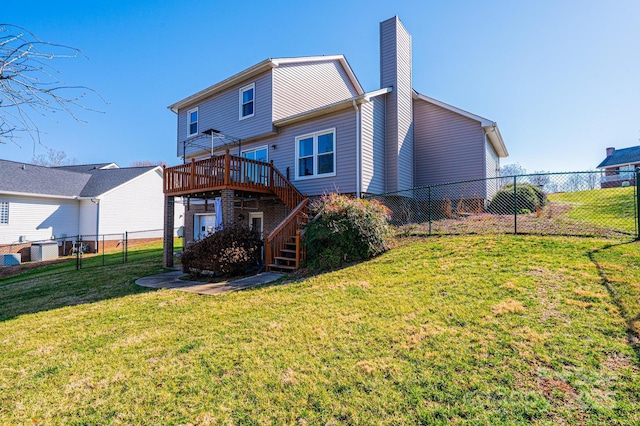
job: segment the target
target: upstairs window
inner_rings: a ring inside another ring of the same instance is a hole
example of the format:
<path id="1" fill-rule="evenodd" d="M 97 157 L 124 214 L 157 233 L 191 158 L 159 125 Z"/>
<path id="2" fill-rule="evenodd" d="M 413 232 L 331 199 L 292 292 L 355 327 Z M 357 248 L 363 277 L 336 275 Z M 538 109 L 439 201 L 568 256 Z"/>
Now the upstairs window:
<path id="1" fill-rule="evenodd" d="M 296 180 L 298 180 L 336 175 L 335 150 L 335 128 L 327 130 L 297 137 L 296 140 Z"/>
<path id="2" fill-rule="evenodd" d="M 239 118 L 240 120 L 254 116 L 254 108 L 255 88 L 255 84 L 253 83 L 241 88 L 239 92 Z"/>
<path id="3" fill-rule="evenodd" d="M 198 107 L 192 109 L 187 112 L 187 136 L 189 137 L 198 134 Z"/>
<path id="4" fill-rule="evenodd" d="M 0 224 L 8 224 L 9 222 L 9 202 L 0 202 Z"/>

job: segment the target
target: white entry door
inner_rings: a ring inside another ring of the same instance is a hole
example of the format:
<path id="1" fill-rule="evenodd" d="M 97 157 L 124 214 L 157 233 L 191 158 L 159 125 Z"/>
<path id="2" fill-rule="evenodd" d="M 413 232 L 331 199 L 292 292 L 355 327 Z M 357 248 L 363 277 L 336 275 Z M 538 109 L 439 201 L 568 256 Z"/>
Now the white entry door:
<path id="1" fill-rule="evenodd" d="M 262 237 L 263 229 L 263 212 L 250 212 L 249 215 L 249 225 L 250 229 L 255 230 L 257 230 L 260 234 Z"/>
<path id="2" fill-rule="evenodd" d="M 207 235 L 215 231 L 215 224 L 216 214 L 194 214 L 194 240 L 199 240 L 203 238 Z"/>

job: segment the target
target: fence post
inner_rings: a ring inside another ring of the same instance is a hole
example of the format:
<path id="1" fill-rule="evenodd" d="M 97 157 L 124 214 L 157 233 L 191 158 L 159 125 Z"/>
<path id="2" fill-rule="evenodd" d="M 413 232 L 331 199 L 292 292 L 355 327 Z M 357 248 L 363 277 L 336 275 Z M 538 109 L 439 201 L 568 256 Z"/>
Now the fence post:
<path id="1" fill-rule="evenodd" d="M 106 265 L 105 264 L 105 251 L 104 253 L 105 247 L 105 237 L 103 233 L 102 238 L 102 266 Z"/>
<path id="2" fill-rule="evenodd" d="M 514 234 L 517 234 L 517 213 L 518 209 L 517 196 L 517 176 L 514 176 L 514 203 L 513 201 L 514 207 Z"/>
<path id="3" fill-rule="evenodd" d="M 76 270 L 79 270 L 80 268 L 80 247 L 82 246 L 82 242 L 81 237 L 79 234 L 76 239 Z"/>
<path id="4" fill-rule="evenodd" d="M 128 261 L 128 231 L 126 231 L 125 234 L 125 248 L 124 263 L 127 263 Z"/>
<path id="5" fill-rule="evenodd" d="M 431 236 L 432 228 L 431 208 L 431 186 L 429 186 L 428 189 L 428 222 L 429 230 L 428 235 Z"/>
<path id="6" fill-rule="evenodd" d="M 635 171 L 636 191 L 636 197 L 635 201 L 636 209 L 636 240 L 640 240 L 640 167 L 636 167 Z"/>

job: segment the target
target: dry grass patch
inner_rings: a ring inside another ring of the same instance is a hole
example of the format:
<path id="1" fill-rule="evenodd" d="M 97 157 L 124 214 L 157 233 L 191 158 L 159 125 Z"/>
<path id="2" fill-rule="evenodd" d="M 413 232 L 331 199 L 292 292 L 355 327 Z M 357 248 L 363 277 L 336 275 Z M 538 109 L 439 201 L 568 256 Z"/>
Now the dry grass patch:
<path id="1" fill-rule="evenodd" d="M 505 300 L 493 306 L 492 310 L 495 315 L 502 315 L 512 313 L 517 313 L 524 312 L 525 308 L 522 302 L 515 300 Z"/>

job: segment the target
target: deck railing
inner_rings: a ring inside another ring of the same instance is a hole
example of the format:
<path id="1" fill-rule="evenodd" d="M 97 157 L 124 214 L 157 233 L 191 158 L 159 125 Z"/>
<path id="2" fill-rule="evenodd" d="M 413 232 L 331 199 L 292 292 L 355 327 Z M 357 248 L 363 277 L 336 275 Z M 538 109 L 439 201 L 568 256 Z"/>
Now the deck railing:
<path id="1" fill-rule="evenodd" d="M 266 192 L 272 192 L 280 198 L 289 209 L 294 209 L 305 197 L 276 169 L 273 164 L 227 154 L 198 161 L 193 160 L 189 163 L 172 167 L 164 168 L 164 192 L 168 195 L 182 195 L 227 188 L 231 189 Z"/>

